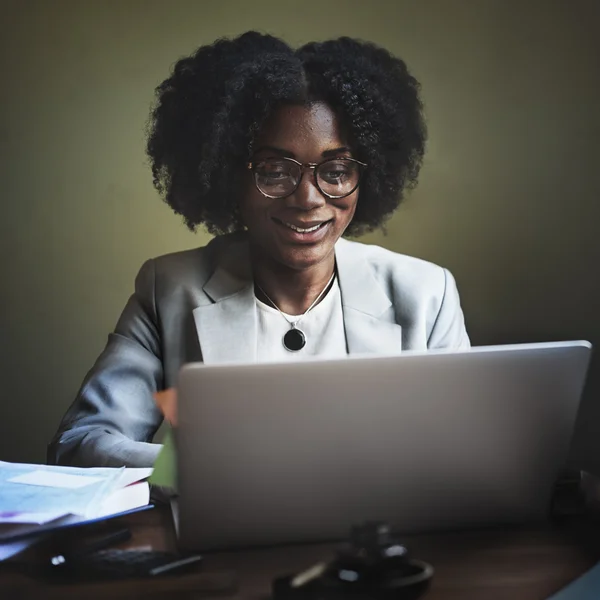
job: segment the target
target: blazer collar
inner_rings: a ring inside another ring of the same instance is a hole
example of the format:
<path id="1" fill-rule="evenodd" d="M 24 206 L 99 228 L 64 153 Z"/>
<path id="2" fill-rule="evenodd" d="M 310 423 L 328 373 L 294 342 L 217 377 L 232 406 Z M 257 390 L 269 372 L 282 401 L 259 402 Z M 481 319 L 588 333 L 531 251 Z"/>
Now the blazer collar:
<path id="1" fill-rule="evenodd" d="M 209 364 L 229 362 L 256 362 L 257 317 L 255 307 L 254 287 L 247 240 L 242 236 L 218 242 L 226 242 L 222 248 L 217 247 L 216 269 L 203 288 L 208 302 L 194 309 L 193 314 L 204 362 Z M 349 353 L 386 353 L 399 352 L 401 348 L 401 327 L 383 316 L 389 313 L 392 303 L 373 274 L 372 268 L 366 261 L 362 245 L 340 239 L 336 245 L 335 252 L 347 343 Z"/>
<path id="2" fill-rule="evenodd" d="M 348 353 L 353 354 L 396 354 L 402 350 L 402 329 L 391 315 L 392 303 L 374 275 L 374 270 L 365 257 L 365 246 L 340 239 L 336 245 L 336 260 L 341 294 Z"/>
<path id="3" fill-rule="evenodd" d="M 374 277 L 372 268 L 367 262 L 364 255 L 364 249 L 362 245 L 350 242 L 342 238 L 337 242 L 335 250 L 336 262 L 343 307 L 353 310 L 378 318 L 388 310 L 392 305 L 390 300 L 382 289 L 379 283 Z"/>
<path id="4" fill-rule="evenodd" d="M 203 362 L 209 364 L 231 362 L 256 362 L 257 354 L 257 319 L 255 305 L 254 286 L 247 242 L 243 236 L 227 236 L 213 241 L 216 245 L 216 267 L 213 274 L 204 285 L 203 290 L 207 297 L 207 302 L 193 310 L 193 314 L 201 350 Z"/>

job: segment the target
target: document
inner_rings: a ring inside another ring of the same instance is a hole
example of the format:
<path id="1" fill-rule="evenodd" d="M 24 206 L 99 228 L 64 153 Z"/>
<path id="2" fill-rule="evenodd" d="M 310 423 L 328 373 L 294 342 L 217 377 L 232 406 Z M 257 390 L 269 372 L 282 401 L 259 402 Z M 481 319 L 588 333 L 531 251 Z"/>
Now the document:
<path id="1" fill-rule="evenodd" d="M 75 514 L 84 516 L 93 512 L 106 496 L 111 493 L 118 483 L 121 473 L 125 469 L 95 468 L 89 469 L 26 464 L 22 463 L 11 463 L 0 461 L 0 513 L 13 520 L 16 513 L 26 513 Z"/>
<path id="2" fill-rule="evenodd" d="M 80 468 L 0 462 L 0 562 L 36 542 L 38 538 L 58 528 L 75 525 L 93 520 L 108 518 L 112 515 L 149 505 L 150 489 L 147 480 L 153 472 L 153 468 Z"/>

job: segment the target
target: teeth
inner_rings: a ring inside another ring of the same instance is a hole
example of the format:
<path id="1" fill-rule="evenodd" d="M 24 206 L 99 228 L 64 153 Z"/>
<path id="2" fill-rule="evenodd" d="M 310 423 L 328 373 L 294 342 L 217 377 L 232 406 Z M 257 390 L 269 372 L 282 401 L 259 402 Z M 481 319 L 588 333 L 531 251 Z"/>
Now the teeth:
<path id="1" fill-rule="evenodd" d="M 285 225 L 294 230 L 301 233 L 307 233 L 315 231 L 323 225 L 323 223 L 320 224 L 310 228 L 301 228 L 294 225 L 286 222 Z"/>

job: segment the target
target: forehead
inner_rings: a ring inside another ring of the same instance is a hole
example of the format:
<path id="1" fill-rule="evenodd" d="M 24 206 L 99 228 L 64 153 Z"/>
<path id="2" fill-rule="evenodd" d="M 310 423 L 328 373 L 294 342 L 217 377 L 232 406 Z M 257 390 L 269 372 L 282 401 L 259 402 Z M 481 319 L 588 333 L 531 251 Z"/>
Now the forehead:
<path id="1" fill-rule="evenodd" d="M 269 146 L 282 149 L 297 157 L 305 155 L 321 154 L 325 151 L 341 147 L 346 145 L 339 119 L 333 110 L 326 104 L 319 102 L 307 106 L 285 105 L 275 110 L 265 123 L 258 137 L 256 147 Z"/>

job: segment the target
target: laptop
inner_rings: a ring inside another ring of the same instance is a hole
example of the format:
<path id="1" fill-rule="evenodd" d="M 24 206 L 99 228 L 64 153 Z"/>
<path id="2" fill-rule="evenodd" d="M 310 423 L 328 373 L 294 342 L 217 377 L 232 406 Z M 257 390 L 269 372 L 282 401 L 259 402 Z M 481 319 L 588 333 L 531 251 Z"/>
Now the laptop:
<path id="1" fill-rule="evenodd" d="M 565 465 L 591 353 L 589 341 L 479 347 L 457 351 L 435 351 L 387 356 L 373 355 L 280 364 L 187 364 L 180 372 L 176 440 L 178 455 L 178 534 L 180 548 L 199 551 L 347 539 L 351 526 L 370 520 L 385 521 L 399 534 L 528 522 L 547 519 L 554 483 Z"/>

